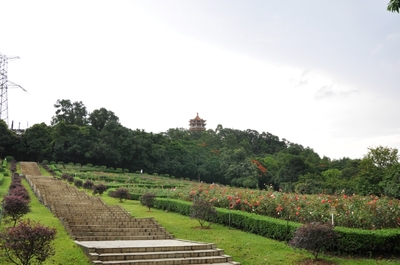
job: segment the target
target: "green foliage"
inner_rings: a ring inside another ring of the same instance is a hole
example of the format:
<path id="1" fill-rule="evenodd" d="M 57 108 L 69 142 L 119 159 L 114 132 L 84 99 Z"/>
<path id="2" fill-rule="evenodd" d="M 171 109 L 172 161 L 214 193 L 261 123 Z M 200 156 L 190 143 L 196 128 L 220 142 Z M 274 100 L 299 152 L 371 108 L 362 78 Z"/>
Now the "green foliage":
<path id="1" fill-rule="evenodd" d="M 48 160 L 44 160 L 43 159 L 42 164 L 45 165 L 49 164 L 49 161 Z"/>
<path id="2" fill-rule="evenodd" d="M 307 250 L 313 253 L 316 261 L 320 252 L 326 250 L 333 250 L 336 245 L 337 237 L 338 239 L 337 233 L 333 229 L 332 225 L 315 222 L 304 224 L 295 231 L 293 239 L 288 244 L 293 247 Z"/>
<path id="3" fill-rule="evenodd" d="M 13 156 L 6 156 L 5 159 L 6 159 L 8 163 L 14 161 L 15 160 Z"/>
<path id="4" fill-rule="evenodd" d="M 389 4 L 388 2 L 387 10 L 392 12 L 396 12 L 399 13 L 400 11 L 400 0 L 390 0 Z"/>
<path id="5" fill-rule="evenodd" d="M 72 103 L 70 100 L 58 100 L 54 105 L 56 109 L 56 115 L 52 117 L 51 125 L 55 125 L 62 122 L 68 125 L 74 125 L 83 126 L 88 124 L 87 113 L 88 115 L 86 108 L 82 102 L 82 101 Z"/>
<path id="6" fill-rule="evenodd" d="M 22 221 L 16 226 L 7 228 L 4 231 L 0 232 L 0 250 L 2 253 L 11 263 L 19 265 L 42 264 L 47 259 L 55 253 L 54 249 L 51 243 L 55 238 L 56 234 L 56 230 L 30 220 Z"/>
<path id="7" fill-rule="evenodd" d="M 0 186 L 3 184 L 4 180 L 4 174 L 2 173 L 0 173 Z"/>

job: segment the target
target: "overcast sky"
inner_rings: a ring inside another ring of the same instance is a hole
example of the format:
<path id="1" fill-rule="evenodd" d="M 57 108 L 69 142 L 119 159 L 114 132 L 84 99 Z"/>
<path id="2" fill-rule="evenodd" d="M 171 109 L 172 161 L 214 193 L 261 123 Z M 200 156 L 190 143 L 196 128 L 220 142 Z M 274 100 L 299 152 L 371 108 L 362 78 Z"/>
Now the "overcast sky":
<path id="1" fill-rule="evenodd" d="M 344 157 L 361 158 L 368 152 L 368 147 L 386 146 L 400 149 L 400 86 L 400 14 L 386 11 L 388 0 L 345 0 L 325 1 L 317 0 L 261 1 L 237 0 L 165 0 L 49 1 L 0 0 L 0 53 L 10 57 L 19 56 L 19 60 L 9 60 L 7 79 L 22 86 L 28 93 L 16 88 L 10 88 L 8 92 L 9 123 L 22 128 L 43 122 L 48 124 L 55 113 L 54 105 L 59 98 L 83 102 L 89 112 L 103 107 L 115 113 L 123 126 L 155 133 L 166 131 L 170 128 L 188 128 L 189 120 L 197 115 L 207 121 L 207 128 L 214 130 L 219 123 L 225 128 L 266 132 L 313 149 L 320 155 L 336 159 Z"/>

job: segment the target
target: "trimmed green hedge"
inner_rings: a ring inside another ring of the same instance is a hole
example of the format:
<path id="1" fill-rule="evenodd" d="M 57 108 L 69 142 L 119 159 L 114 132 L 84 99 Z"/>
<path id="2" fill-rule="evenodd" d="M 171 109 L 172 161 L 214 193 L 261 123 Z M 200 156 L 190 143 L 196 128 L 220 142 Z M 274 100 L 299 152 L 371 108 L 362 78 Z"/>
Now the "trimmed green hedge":
<path id="1" fill-rule="evenodd" d="M 0 185 L 2 185 L 4 181 L 4 176 L 1 172 L 0 174 Z"/>
<path id="2" fill-rule="evenodd" d="M 336 250 L 338 253 L 359 254 L 363 255 L 376 254 L 400 254 L 400 229 L 365 230 L 340 227 L 336 227 L 335 230 L 339 235 L 339 242 Z M 208 221 L 225 225 L 273 239 L 283 241 L 287 241 L 291 240 L 296 229 L 303 224 L 288 221 L 280 220 L 236 210 L 231 210 L 220 208 L 216 208 L 218 214 L 216 218 Z M 155 204 L 155 208 L 179 213 L 183 215 L 190 216 L 192 202 L 188 202 L 170 199 L 157 198 Z"/>

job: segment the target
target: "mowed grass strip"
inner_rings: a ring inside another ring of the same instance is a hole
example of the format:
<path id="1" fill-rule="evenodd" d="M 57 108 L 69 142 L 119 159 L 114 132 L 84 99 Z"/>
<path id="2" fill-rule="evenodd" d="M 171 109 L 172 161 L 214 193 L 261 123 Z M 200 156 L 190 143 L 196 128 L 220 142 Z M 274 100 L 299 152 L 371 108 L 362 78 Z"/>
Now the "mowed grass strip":
<path id="1" fill-rule="evenodd" d="M 216 224 L 212 224 L 210 229 L 199 229 L 199 225 L 198 221 L 182 215 L 170 212 L 154 209 L 148 212 L 148 208 L 141 205 L 139 201 L 133 201 L 129 200 L 119 204 L 117 199 L 102 195 L 102 199 L 109 205 L 119 205 L 123 207 L 135 217 L 152 217 L 157 221 L 178 239 L 182 239 L 217 244 L 218 248 L 224 249 L 225 254 L 232 256 L 235 261 L 239 262 L 243 265 L 274 265 L 299 264 L 303 261 L 314 257 L 307 251 L 295 250 L 288 246 L 285 242 L 281 242 L 253 234 L 244 232 L 239 230 Z M 377 264 L 400 264 L 400 261 L 390 260 L 382 260 L 366 259 L 347 257 L 342 258 L 325 255 L 320 255 L 320 259 L 331 261 L 334 264 L 354 265 L 364 264 L 368 265 Z"/>
<path id="2" fill-rule="evenodd" d="M 67 233 L 59 219 L 57 218 L 43 205 L 39 201 L 32 191 L 27 182 L 24 179 L 22 182 L 31 197 L 31 212 L 24 216 L 22 219 L 30 219 L 49 227 L 56 228 L 57 232 L 56 239 L 52 242 L 55 249 L 55 255 L 48 258 L 42 265 L 89 265 L 91 264 L 89 260 L 83 252 L 81 248 L 77 246 Z M 7 177 L 4 183 L 0 187 L 0 191 L 1 199 L 6 194 L 11 181 L 11 177 Z M 5 261 L 0 258 L 0 264 L 3 265 L 9 264 L 10 263 Z M 3 229 L 5 225 L 3 221 L 1 229 Z"/>

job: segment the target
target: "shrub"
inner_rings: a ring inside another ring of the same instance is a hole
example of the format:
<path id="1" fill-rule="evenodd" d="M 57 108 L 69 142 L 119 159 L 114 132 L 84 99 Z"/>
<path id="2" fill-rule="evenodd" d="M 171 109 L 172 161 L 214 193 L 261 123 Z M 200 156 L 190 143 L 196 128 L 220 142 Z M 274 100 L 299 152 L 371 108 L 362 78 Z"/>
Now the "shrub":
<path id="1" fill-rule="evenodd" d="M 25 187 L 21 185 L 22 186 L 17 186 L 13 189 L 9 190 L 9 195 L 13 195 L 21 197 L 27 201 L 29 203 L 31 199 L 29 194 Z"/>
<path id="2" fill-rule="evenodd" d="M 52 165 L 57 163 L 54 161 L 50 161 L 51 166 Z"/>
<path id="3" fill-rule="evenodd" d="M 81 188 L 83 184 L 82 180 L 78 179 L 74 181 L 74 184 L 77 188 Z"/>
<path id="4" fill-rule="evenodd" d="M 125 173 L 129 173 L 129 169 L 123 169 L 124 174 Z"/>
<path id="5" fill-rule="evenodd" d="M 51 241 L 55 240 L 56 229 L 47 227 L 29 220 L 20 222 L 17 226 L 7 228 L 0 233 L 0 250 L 3 256 L 10 262 L 14 264 L 20 264 L 24 265 L 35 264 L 41 264 L 49 257 L 55 254 L 54 248 L 51 245 Z"/>
<path id="6" fill-rule="evenodd" d="M 107 187 L 103 184 L 97 184 L 99 185 L 94 185 L 93 188 L 93 195 L 99 194 L 101 196 L 107 189 Z"/>
<path id="7" fill-rule="evenodd" d="M 16 162 L 14 159 L 13 161 L 11 161 L 9 170 L 13 173 L 15 173 L 17 169 Z"/>
<path id="8" fill-rule="evenodd" d="M 94 183 L 90 180 L 86 180 L 83 185 L 84 190 L 85 189 L 92 190 L 94 185 Z"/>
<path id="9" fill-rule="evenodd" d="M 68 175 L 67 180 L 69 183 L 73 183 L 74 181 L 74 177 L 73 176 L 69 176 Z"/>
<path id="10" fill-rule="evenodd" d="M 155 202 L 156 195 L 152 193 L 144 193 L 140 198 L 141 204 L 149 208 L 147 209 L 150 211 L 151 211 L 151 207 L 153 207 Z"/>
<path id="11" fill-rule="evenodd" d="M 211 223 L 210 222 L 211 219 L 216 218 L 217 214 L 217 213 L 214 207 L 210 202 L 200 198 L 197 198 L 194 202 L 191 208 L 191 212 L 190 216 L 192 219 L 196 219 L 199 223 L 202 228 L 207 221 L 208 221 L 208 227 L 209 227 Z"/>
<path id="12" fill-rule="evenodd" d="M 119 188 L 111 193 L 110 196 L 115 198 L 119 199 L 119 202 L 123 202 L 123 200 L 130 199 L 129 190 L 125 188 L 119 187 L 121 188 Z"/>
<path id="13" fill-rule="evenodd" d="M 50 162 L 47 160 L 43 160 L 42 163 L 42 165 L 46 165 Z"/>
<path id="14" fill-rule="evenodd" d="M 316 261 L 321 250 L 332 250 L 335 246 L 337 242 L 337 235 L 333 228 L 330 224 L 326 224 L 318 222 L 311 222 L 303 225 L 296 230 L 293 239 L 289 243 L 289 245 L 295 248 L 299 248 L 304 249 L 313 253 Z"/>
<path id="15" fill-rule="evenodd" d="M 91 168 L 93 167 L 93 164 L 89 163 L 85 166 Z"/>
<path id="16" fill-rule="evenodd" d="M 5 172 L 5 168 L 1 167 L 0 168 L 0 173 Z"/>
<path id="17" fill-rule="evenodd" d="M 3 208 L 4 212 L 3 214 L 4 218 L 11 219 L 11 222 L 13 222 L 13 226 L 15 226 L 18 220 L 24 215 L 31 211 L 29 204 L 29 202 L 20 196 L 14 195 L 6 195 L 4 198 L 4 203 Z"/>
<path id="18" fill-rule="evenodd" d="M 6 156 L 5 158 L 7 161 L 8 162 L 14 161 L 15 160 L 13 156 Z"/>

